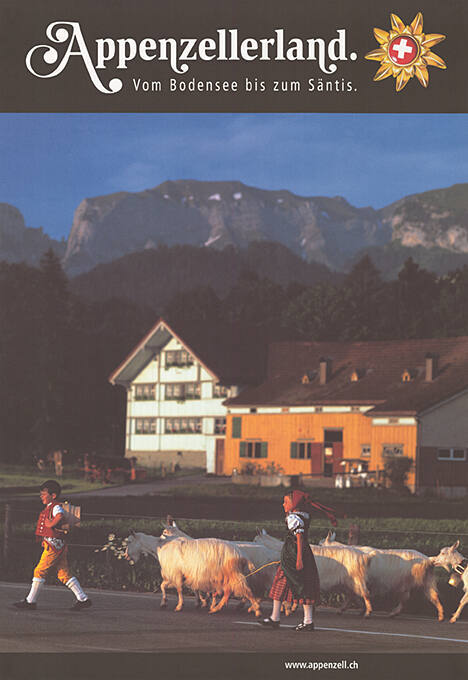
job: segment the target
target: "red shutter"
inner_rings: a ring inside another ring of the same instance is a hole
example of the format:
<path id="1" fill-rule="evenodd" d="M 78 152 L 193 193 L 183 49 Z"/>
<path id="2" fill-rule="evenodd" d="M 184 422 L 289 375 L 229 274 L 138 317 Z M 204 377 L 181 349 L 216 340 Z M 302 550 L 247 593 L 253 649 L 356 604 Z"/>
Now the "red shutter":
<path id="1" fill-rule="evenodd" d="M 343 466 L 340 465 L 341 460 L 343 459 L 343 442 L 333 442 L 333 474 L 339 474 L 343 472 Z"/>
<path id="2" fill-rule="evenodd" d="M 320 443 L 311 443 L 311 457 L 310 461 L 311 465 L 311 474 L 318 475 L 323 475 L 323 445 Z"/>

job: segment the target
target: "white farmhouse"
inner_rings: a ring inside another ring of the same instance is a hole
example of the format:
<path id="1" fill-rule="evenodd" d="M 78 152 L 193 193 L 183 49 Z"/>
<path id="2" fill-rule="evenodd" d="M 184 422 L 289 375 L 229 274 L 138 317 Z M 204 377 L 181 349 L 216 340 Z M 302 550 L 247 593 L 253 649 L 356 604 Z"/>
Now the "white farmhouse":
<path id="1" fill-rule="evenodd" d="M 264 375 L 265 345 L 258 337 L 241 328 L 218 326 L 208 328 L 206 324 L 193 324 L 182 332 L 169 325 L 165 320 L 160 319 L 109 378 L 111 384 L 123 386 L 127 391 L 127 404 L 125 438 L 125 454 L 127 458 L 135 457 L 139 464 L 149 467 L 177 464 L 181 467 L 204 467 L 208 473 L 222 474 L 224 467 L 224 446 L 226 426 L 226 409 L 222 401 L 236 396 L 243 387 L 258 383 Z"/>

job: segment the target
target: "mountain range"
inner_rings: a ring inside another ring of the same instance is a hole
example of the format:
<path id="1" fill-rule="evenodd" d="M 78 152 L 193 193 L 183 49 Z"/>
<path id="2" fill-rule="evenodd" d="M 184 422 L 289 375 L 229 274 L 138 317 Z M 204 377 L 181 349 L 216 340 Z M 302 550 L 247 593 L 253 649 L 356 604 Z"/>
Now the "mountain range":
<path id="1" fill-rule="evenodd" d="M 214 181 L 179 180 L 165 182 L 157 187 L 136 193 L 122 192 L 83 200 L 76 209 L 67 243 L 52 240 L 40 229 L 27 228 L 19 210 L 7 204 L 0 204 L 0 259 L 36 263 L 43 251 L 51 246 L 62 259 L 65 269 L 71 277 L 132 253 L 165 246 L 183 245 L 221 250 L 229 246 L 242 250 L 255 241 L 278 242 L 307 262 L 316 262 L 338 271 L 345 270 L 364 253 L 369 253 L 377 264 L 382 263 L 385 276 L 393 276 L 401 262 L 410 255 L 417 261 L 439 273 L 468 262 L 468 184 L 460 184 L 405 197 L 379 210 L 354 207 L 342 197 L 302 197 L 285 190 L 270 191 L 251 187 L 237 181 Z M 384 268 L 387 261 L 392 262 L 391 271 Z"/>

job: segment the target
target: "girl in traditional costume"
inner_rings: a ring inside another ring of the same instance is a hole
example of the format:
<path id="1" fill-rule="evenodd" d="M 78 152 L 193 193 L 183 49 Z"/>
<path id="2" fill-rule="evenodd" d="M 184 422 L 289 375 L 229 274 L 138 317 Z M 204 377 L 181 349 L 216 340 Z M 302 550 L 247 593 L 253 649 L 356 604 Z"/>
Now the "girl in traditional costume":
<path id="1" fill-rule="evenodd" d="M 261 621 L 262 625 L 271 629 L 279 628 L 280 622 L 280 613 L 282 601 L 299 603 L 303 605 L 304 615 L 303 622 L 296 627 L 296 631 L 314 631 L 313 616 L 314 606 L 320 603 L 320 588 L 319 577 L 314 557 L 309 544 L 308 533 L 310 522 L 310 511 L 318 510 L 326 514 L 335 527 L 337 523 L 333 510 L 313 500 L 305 493 L 299 490 L 295 490 L 285 496 L 283 504 L 286 515 L 286 522 L 288 530 L 281 554 L 281 559 L 269 595 L 273 602 L 273 609 L 270 617 Z"/>

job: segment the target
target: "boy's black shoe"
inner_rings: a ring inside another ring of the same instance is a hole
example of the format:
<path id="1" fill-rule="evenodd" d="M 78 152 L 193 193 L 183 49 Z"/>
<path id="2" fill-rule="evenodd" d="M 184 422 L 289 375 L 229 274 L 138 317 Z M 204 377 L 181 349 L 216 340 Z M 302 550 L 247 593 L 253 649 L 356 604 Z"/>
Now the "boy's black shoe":
<path id="1" fill-rule="evenodd" d="M 25 598 L 24 600 L 17 602 L 14 603 L 14 606 L 20 609 L 35 610 L 36 610 L 37 606 L 35 602 L 31 603 L 29 603 Z"/>
<path id="2" fill-rule="evenodd" d="M 266 619 L 263 619 L 257 623 L 267 628 L 273 629 L 277 629 L 281 626 L 279 621 L 273 621 L 270 617 Z"/>
<path id="3" fill-rule="evenodd" d="M 77 611 L 88 608 L 92 606 L 92 602 L 89 598 L 83 601 L 76 600 L 76 601 L 71 608 L 72 610 Z"/>
<path id="4" fill-rule="evenodd" d="M 314 624 L 312 623 L 307 624 L 302 622 L 297 626 L 295 628 L 296 631 L 314 631 Z"/>

